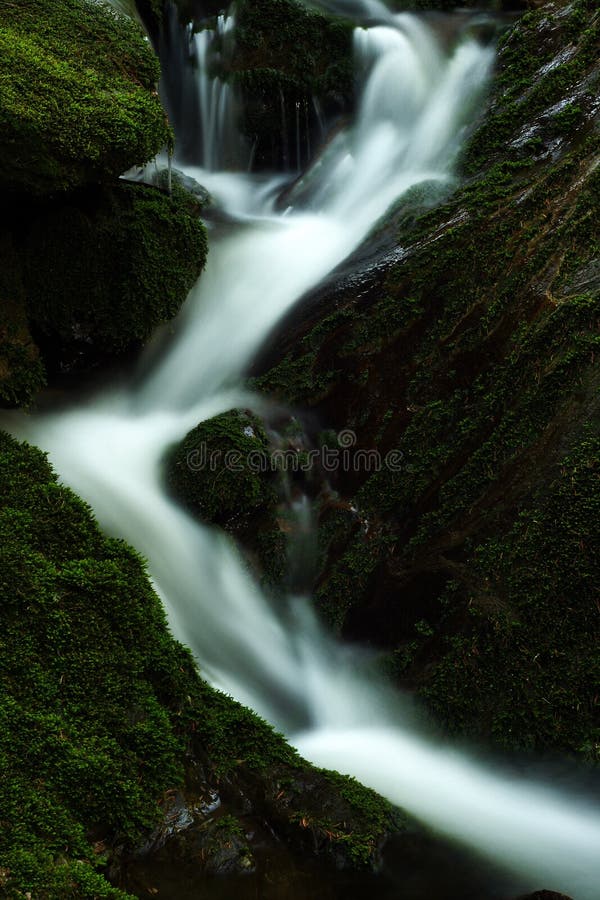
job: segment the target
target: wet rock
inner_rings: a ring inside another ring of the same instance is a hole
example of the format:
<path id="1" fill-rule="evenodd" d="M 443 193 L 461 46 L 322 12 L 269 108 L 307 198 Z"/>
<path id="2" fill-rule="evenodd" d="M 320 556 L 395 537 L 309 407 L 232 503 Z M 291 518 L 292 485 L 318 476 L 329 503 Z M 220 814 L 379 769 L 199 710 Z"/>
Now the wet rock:
<path id="1" fill-rule="evenodd" d="M 540 890 L 542 891 L 537 891 L 531 894 L 523 895 L 517 899 L 519 900 L 571 900 L 573 899 L 564 894 L 546 890 Z"/>
<path id="2" fill-rule="evenodd" d="M 27 320 L 25 304 L 25 294 L 19 257 L 10 234 L 0 232 L 0 406 L 16 406 L 28 403 L 45 382 L 43 366 L 39 358 L 39 352 L 32 338 Z"/>
<path id="3" fill-rule="evenodd" d="M 179 187 L 194 200 L 199 212 L 212 204 L 212 198 L 208 190 L 191 176 L 176 168 L 169 169 L 168 165 L 155 161 L 142 168 L 133 168 L 121 177 L 125 180 L 152 185 L 166 192 L 175 188 Z"/>
<path id="4" fill-rule="evenodd" d="M 21 233 L 21 256 L 27 316 L 51 374 L 88 370 L 144 342 L 160 324 L 176 314 L 203 267 L 207 250 L 205 228 L 180 197 L 170 199 L 156 189 L 117 181 L 113 188 L 86 190 L 33 210 Z"/>
<path id="5" fill-rule="evenodd" d="M 160 845 L 149 848 L 154 865 L 169 867 L 193 864 L 198 874 L 217 875 L 221 876 L 247 874 L 254 870 L 253 854 L 239 819 L 231 815 L 224 815 L 217 817 L 198 815 L 198 810 L 190 808 L 181 797 L 179 805 L 172 806 L 166 832 Z"/>
<path id="6" fill-rule="evenodd" d="M 253 166 L 258 169 L 300 170 L 309 160 L 325 132 L 325 122 L 349 111 L 354 103 L 354 80 L 352 62 L 352 24 L 338 17 L 326 15 L 294 0 L 242 0 L 237 5 L 237 22 L 235 48 L 232 58 L 225 65 L 225 76 L 234 83 L 241 96 L 244 111 L 242 128 L 253 150 Z"/>

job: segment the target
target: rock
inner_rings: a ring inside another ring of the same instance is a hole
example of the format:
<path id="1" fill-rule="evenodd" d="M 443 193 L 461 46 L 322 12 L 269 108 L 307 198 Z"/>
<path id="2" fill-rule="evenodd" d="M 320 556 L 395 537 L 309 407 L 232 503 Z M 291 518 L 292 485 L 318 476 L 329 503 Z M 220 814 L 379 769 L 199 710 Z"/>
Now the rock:
<path id="1" fill-rule="evenodd" d="M 153 157 L 172 138 L 155 89 L 160 72 L 155 58 L 137 23 L 115 13 L 108 5 L 87 0 L 41 0 L 35 3 L 27 1 L 16 4 L 3 4 L 0 13 L 0 129 L 4 135 L 0 155 L 0 190 L 43 195 L 70 190 L 86 183 L 103 181 Z"/>
<path id="2" fill-rule="evenodd" d="M 122 176 L 123 180 L 155 186 L 165 192 L 169 192 L 169 177 L 171 181 L 171 190 L 180 188 L 195 201 L 199 212 L 212 204 L 212 198 L 208 190 L 192 177 L 176 168 L 171 168 L 170 177 L 169 166 L 156 160 L 143 167 L 132 169 Z"/>
<path id="3" fill-rule="evenodd" d="M 39 357 L 39 353 L 30 332 L 26 313 L 25 294 L 19 257 L 10 234 L 0 232 L 0 406 L 12 406 L 26 404 L 41 388 L 45 382 L 44 369 Z"/>
<path id="4" fill-rule="evenodd" d="M 241 541 L 250 555 L 256 562 L 265 582 L 271 585 L 277 584 L 283 576 L 286 559 L 286 537 L 278 520 L 279 488 L 278 472 L 273 463 L 270 441 L 262 421 L 252 413 L 242 410 L 232 410 L 198 425 L 173 452 L 167 464 L 169 482 L 175 495 L 202 520 L 219 524 Z"/>
<path id="5" fill-rule="evenodd" d="M 176 315 L 203 268 L 207 252 L 206 233 L 203 225 L 189 210 L 185 199 L 171 199 L 155 189 L 120 182 L 110 189 L 94 189 L 38 208 L 32 222 L 28 225 L 21 247 L 27 316 L 45 356 L 51 374 L 88 370 L 148 339 L 157 326 Z"/>
<path id="6" fill-rule="evenodd" d="M 598 368 L 600 305 L 597 234 L 599 184 L 596 88 L 600 79 L 597 49 L 600 22 L 588 4 L 560 1 L 525 15 L 502 39 L 490 106 L 463 153 L 463 187 L 435 209 L 396 222 L 396 258 L 384 252 L 371 271 L 357 278 L 347 269 L 313 293 L 294 316 L 291 336 L 271 341 L 284 352 L 259 379 L 260 387 L 281 402 L 309 409 L 321 426 L 354 431 L 357 450 L 396 454 L 402 465 L 371 472 L 340 474 L 336 485 L 342 503 L 356 510 L 355 521 L 329 512 L 322 526 L 322 545 L 328 547 L 316 586 L 317 603 L 324 617 L 346 637 L 381 647 L 399 684 L 417 691 L 451 730 L 483 736 L 513 747 L 548 748 L 596 756 L 589 671 L 598 672 L 598 661 L 590 650 L 590 630 L 597 638 L 593 589 L 600 576 L 598 561 L 600 401 Z"/>
<path id="7" fill-rule="evenodd" d="M 323 139 L 321 115 L 328 119 L 350 111 L 354 101 L 354 81 L 352 61 L 352 24 L 343 20 L 317 12 L 294 0 L 244 0 L 237 4 L 235 46 L 231 59 L 225 62 L 224 73 L 237 87 L 241 94 L 244 113 L 242 128 L 253 150 L 253 164 L 260 169 L 301 169 L 308 161 L 315 147 Z"/>

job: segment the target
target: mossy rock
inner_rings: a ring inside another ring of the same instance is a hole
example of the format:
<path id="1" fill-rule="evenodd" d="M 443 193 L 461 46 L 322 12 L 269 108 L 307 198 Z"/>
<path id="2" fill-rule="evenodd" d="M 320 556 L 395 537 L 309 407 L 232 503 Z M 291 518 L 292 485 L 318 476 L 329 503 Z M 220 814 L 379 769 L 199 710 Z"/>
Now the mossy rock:
<path id="1" fill-rule="evenodd" d="M 262 470 L 262 460 L 268 459 L 269 443 L 267 435 L 260 419 L 251 413 L 240 410 L 232 410 L 201 423 L 188 434 L 176 451 L 169 467 L 169 480 L 173 489 L 186 505 L 196 511 L 204 520 L 225 526 L 230 525 L 242 516 L 276 500 L 271 472 Z"/>
<path id="2" fill-rule="evenodd" d="M 4 3 L 0 9 L 0 129 L 4 135 L 0 155 L 0 188 L 5 191 L 47 195 L 116 176 L 133 165 L 147 161 L 172 139 L 156 90 L 160 67 L 138 24 L 113 10 L 107 3 L 88 0 L 21 0 L 17 3 Z"/>
<path id="3" fill-rule="evenodd" d="M 27 403 L 44 384 L 44 370 L 39 358 L 39 354 L 29 331 L 25 306 L 25 291 L 22 281 L 20 261 L 13 244 L 10 234 L 0 232 L 0 406 L 12 406 Z"/>
<path id="4" fill-rule="evenodd" d="M 105 854 L 96 854 L 91 843 L 111 835 L 131 844 L 158 820 L 156 801 L 164 789 L 182 777 L 181 740 L 174 727 L 182 666 L 191 672 L 190 657 L 169 638 L 161 605 L 150 589 L 141 560 L 121 543 L 103 538 L 84 503 L 57 482 L 42 453 L 0 433 L 0 592 L 3 624 L 0 644 L 2 795 L 3 820 L 0 829 L 0 858 L 7 896 L 18 896 L 17 889 L 30 891 L 37 897 L 120 897 L 97 872 L 104 864 Z"/>
<path id="5" fill-rule="evenodd" d="M 259 570 L 268 584 L 277 584 L 284 574 L 286 555 L 286 540 L 278 521 L 277 510 L 279 501 L 277 472 L 272 465 L 270 441 L 260 418 L 245 410 L 231 410 L 202 423 L 190 432 L 183 441 L 171 454 L 167 464 L 167 477 L 172 490 L 179 500 L 202 520 L 220 525 L 236 537 L 257 561 Z"/>
<path id="6" fill-rule="evenodd" d="M 307 833 L 300 823 L 299 809 L 322 813 L 322 854 L 343 852 L 348 865 L 374 865 L 384 835 L 402 827 L 385 801 L 341 776 L 312 769 L 265 722 L 199 679 L 189 652 L 172 640 L 161 604 L 149 583 L 142 560 L 122 542 L 103 537 L 87 506 L 57 480 L 43 453 L 0 432 L 0 604 L 3 610 L 0 643 L 0 755 L 3 776 L 0 782 L 0 893 L 15 900 L 29 892 L 39 900 L 126 897 L 105 879 L 108 862 L 115 873 L 124 854 L 144 845 L 163 820 L 159 803 L 171 789 L 184 789 L 189 775 L 185 766 L 198 765 L 241 812 L 249 805 L 297 848 L 303 846 Z"/>
<path id="7" fill-rule="evenodd" d="M 154 188 L 123 183 L 112 188 L 90 190 L 38 209 L 22 245 L 24 277 L 28 318 L 40 341 L 53 354 L 55 366 L 88 367 L 90 360 L 101 361 L 147 339 L 159 325 L 176 314 L 204 266 L 207 244 L 204 226 L 190 208 L 187 195 L 170 198 Z"/>
<path id="8" fill-rule="evenodd" d="M 600 760 L 600 737 L 593 686 L 600 682 L 600 659 L 597 649 L 600 638 L 600 626 L 595 596 L 600 578 L 600 414 L 596 415 L 570 453 L 555 467 L 550 482 L 520 513 L 511 529 L 486 540 L 473 549 L 473 574 L 477 581 L 468 588 L 458 580 L 447 586 L 443 617 L 456 615 L 456 609 L 468 609 L 472 620 L 459 637 L 449 632 L 440 663 L 430 671 L 421 691 L 437 714 L 453 731 L 472 732 L 474 723 L 500 743 L 510 745 L 513 734 L 524 748 L 556 747 L 575 750 L 592 760 Z M 444 624 L 436 630 L 443 635 Z"/>
<path id="9" fill-rule="evenodd" d="M 600 205 L 599 137 L 595 121 L 595 92 L 600 82 L 597 50 L 600 24 L 594 4 L 581 0 L 575 4 L 553 3 L 525 15 L 502 39 L 489 113 L 483 117 L 463 156 L 464 186 L 438 208 L 399 226 L 403 260 L 364 277 L 359 296 L 351 285 L 323 298 L 320 318 L 313 305 L 305 330 L 297 329 L 283 359 L 258 383 L 284 401 L 312 408 L 319 420 L 336 429 L 352 428 L 358 436 L 356 449 L 395 453 L 402 465 L 339 476 L 339 490 L 356 511 L 355 522 L 326 510 L 320 522 L 324 561 L 315 593 L 322 615 L 348 638 L 366 640 L 384 649 L 401 684 L 421 692 L 452 729 L 482 735 L 511 746 L 597 754 L 590 669 L 590 635 L 599 629 L 593 611 L 598 535 L 594 517 L 600 489 L 591 464 L 598 433 L 598 371 L 600 304 L 598 220 Z"/>

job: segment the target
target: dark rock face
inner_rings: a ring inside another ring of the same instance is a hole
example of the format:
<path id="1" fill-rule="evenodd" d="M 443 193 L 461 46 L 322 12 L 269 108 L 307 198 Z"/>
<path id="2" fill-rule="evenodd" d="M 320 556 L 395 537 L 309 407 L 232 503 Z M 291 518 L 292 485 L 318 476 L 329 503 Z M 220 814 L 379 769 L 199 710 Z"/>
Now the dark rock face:
<path id="1" fill-rule="evenodd" d="M 117 182 L 112 188 L 93 187 L 43 202 L 23 202 L 12 218 L 11 228 L 1 232 L 0 249 L 5 263 L 0 283 L 5 336 L 0 345 L 0 404 L 13 405 L 28 403 L 44 384 L 47 375 L 52 379 L 65 373 L 86 373 L 144 342 L 158 325 L 174 316 L 202 270 L 207 255 L 206 231 L 198 218 L 197 202 L 182 191 L 172 198 L 156 189 Z"/>
<path id="2" fill-rule="evenodd" d="M 257 2 L 244 1 L 237 4 L 236 45 L 227 73 L 237 86 L 243 100 L 244 115 L 243 129 L 253 149 L 254 165 L 259 168 L 276 169 L 300 169 L 307 164 L 315 147 L 323 138 L 319 116 L 329 120 L 352 109 L 354 89 L 352 62 L 352 24 L 316 12 L 295 0 L 261 0 Z"/>
<path id="3" fill-rule="evenodd" d="M 21 262 L 11 233 L 0 233 L 0 402 L 11 406 L 19 404 L 35 395 L 45 383 L 45 372 L 39 356 L 39 351 L 31 336 L 27 318 Z"/>
<path id="4" fill-rule="evenodd" d="M 321 539 L 325 562 L 316 589 L 322 615 L 344 634 L 382 647 L 386 666 L 401 683 L 418 691 L 451 729 L 490 736 L 508 745 L 597 753 L 590 672 L 598 673 L 598 660 L 591 650 L 599 631 L 592 592 L 598 581 L 600 415 L 597 366 L 600 296 L 597 285 L 599 184 L 597 112 L 599 19 L 592 3 L 555 3 L 525 15 L 501 40 L 498 71 L 489 110 L 463 155 L 464 187 L 441 207 L 397 227 L 398 258 L 375 268 L 358 281 L 348 278 L 316 295 L 296 321 L 293 342 L 284 343 L 285 355 L 259 382 L 280 399 L 308 409 L 322 427 L 350 428 L 358 435 L 357 449 L 394 453 L 401 466 L 340 473 L 336 488 L 357 511 L 354 522 L 329 504 L 322 512 Z"/>
<path id="5" fill-rule="evenodd" d="M 62 203 L 49 205 L 39 211 L 23 242 L 24 276 L 28 317 L 37 334 L 55 348 L 63 369 L 71 357 L 71 367 L 86 368 L 89 354 L 96 353 L 98 357 L 115 355 L 134 343 L 146 340 L 161 323 L 173 317 L 204 266 L 207 250 L 204 227 L 184 199 L 172 199 L 157 190 L 121 183 L 108 190 L 87 192 Z"/>

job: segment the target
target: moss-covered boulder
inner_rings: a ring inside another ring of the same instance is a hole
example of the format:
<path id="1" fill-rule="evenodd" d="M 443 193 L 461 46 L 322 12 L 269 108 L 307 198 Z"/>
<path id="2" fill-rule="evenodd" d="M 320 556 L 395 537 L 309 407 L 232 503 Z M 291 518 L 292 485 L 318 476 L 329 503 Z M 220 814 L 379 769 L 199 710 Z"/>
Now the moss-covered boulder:
<path id="1" fill-rule="evenodd" d="M 0 405 L 9 406 L 29 404 L 46 381 L 66 372 L 88 372 L 144 342 L 160 324 L 175 316 L 203 268 L 207 251 L 206 231 L 198 217 L 199 205 L 185 191 L 176 188 L 172 198 L 158 189 L 117 181 L 113 187 L 92 187 L 43 203 L 23 201 L 11 222 L 12 228 L 0 231 L 0 253 L 3 263 L 0 278 L 1 313 L 0 338 Z"/>
<path id="2" fill-rule="evenodd" d="M 20 403 L 34 395 L 44 385 L 44 371 L 37 348 L 30 334 L 26 313 L 25 294 L 19 257 L 14 247 L 12 236 L 8 233 L 0 233 L 0 403 L 11 405 Z"/>
<path id="3" fill-rule="evenodd" d="M 121 183 L 109 189 L 87 191 L 39 209 L 23 242 L 23 273 L 28 318 L 40 340 L 53 349 L 59 359 L 76 361 L 79 353 L 84 366 L 90 357 L 102 358 L 119 352 L 148 338 L 158 325 L 174 316 L 203 268 L 207 251 L 206 232 L 186 194 L 172 198 L 157 190 L 140 185 Z"/>
<path id="4" fill-rule="evenodd" d="M 133 165 L 151 159 L 170 139 L 170 132 L 156 92 L 160 68 L 138 24 L 115 11 L 108 3 L 89 0 L 21 0 L 0 5 L 0 130 L 3 136 L 0 154 L 0 190 L 45 195 L 119 175 Z"/>
<path id="5" fill-rule="evenodd" d="M 171 489 L 181 502 L 202 520 L 220 525 L 240 540 L 268 584 L 276 584 L 284 576 L 286 557 L 286 538 L 279 519 L 280 484 L 269 438 L 261 418 L 245 410 L 232 410 L 202 423 L 190 432 L 171 454 L 167 463 L 167 476 Z"/>
<path id="6" fill-rule="evenodd" d="M 398 680 L 423 694 L 452 729 L 489 736 L 508 745 L 598 753 L 599 739 L 594 711 L 597 664 L 593 651 L 600 635 L 595 593 L 598 583 L 600 487 L 596 465 L 600 427 L 598 359 L 600 310 L 598 219 L 600 211 L 600 139 L 597 124 L 599 18 L 594 3 L 560 1 L 526 14 L 503 38 L 490 108 L 466 150 L 463 166 L 466 184 L 447 203 L 402 227 L 396 238 L 405 251 L 402 261 L 365 276 L 358 297 L 355 283 L 340 283 L 333 302 L 323 296 L 320 317 L 308 301 L 309 315 L 282 344 L 286 355 L 261 383 L 281 398 L 314 409 L 323 423 L 356 431 L 358 450 L 378 449 L 382 463 L 376 471 L 350 466 L 337 485 L 356 511 L 354 519 L 328 507 L 322 514 L 321 537 L 325 561 L 317 588 L 317 601 L 324 616 L 343 633 L 383 647 Z"/>
<path id="7" fill-rule="evenodd" d="M 207 521 L 230 527 L 242 516 L 276 500 L 271 471 L 264 464 L 268 461 L 269 441 L 262 422 L 254 414 L 241 410 L 232 410 L 201 423 L 189 433 L 177 449 L 170 465 L 169 478 L 172 487 L 185 504 L 196 511 Z"/>
<path id="8" fill-rule="evenodd" d="M 386 834 L 403 826 L 384 801 L 347 779 L 310 768 L 267 724 L 199 679 L 189 653 L 170 637 L 161 603 L 151 589 L 141 560 L 124 543 L 103 537 L 86 505 L 57 481 L 42 452 L 0 433 L 0 607 L 3 613 L 0 640 L 0 809 L 0 894 L 10 898 L 32 895 L 41 900 L 125 897 L 105 877 L 108 865 L 115 879 L 127 854 L 151 846 L 157 834 L 173 833 L 169 799 L 178 791 L 196 793 L 207 781 L 221 793 L 230 815 L 256 815 L 291 845 L 358 867 L 374 864 Z"/>

